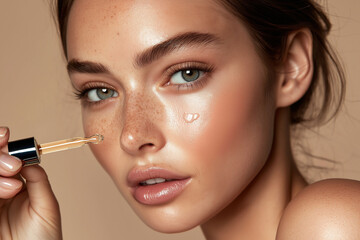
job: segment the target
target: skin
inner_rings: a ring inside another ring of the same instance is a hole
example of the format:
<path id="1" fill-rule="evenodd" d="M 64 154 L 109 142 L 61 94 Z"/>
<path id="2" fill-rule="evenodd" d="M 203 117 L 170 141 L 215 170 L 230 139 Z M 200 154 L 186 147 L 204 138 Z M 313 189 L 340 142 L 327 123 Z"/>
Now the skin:
<path id="1" fill-rule="evenodd" d="M 275 132 L 275 127 L 280 122 L 289 125 L 286 120 L 288 112 L 284 110 L 277 112 L 278 104 L 288 104 L 288 95 L 277 99 L 277 84 L 268 84 L 265 67 L 245 26 L 234 16 L 215 2 L 201 0 L 184 2 L 155 1 L 148 3 L 129 1 L 87 1 L 77 0 L 74 4 L 70 13 L 67 32 L 68 60 L 89 61 L 106 66 L 106 73 L 86 73 L 70 70 L 70 78 L 76 90 L 90 84 L 115 89 L 118 96 L 92 104 L 84 100 L 82 109 L 84 129 L 87 136 L 99 132 L 106 138 L 102 144 L 92 146 L 93 152 L 125 198 L 142 220 L 151 227 L 161 232 L 181 232 L 202 224 L 205 234 L 209 237 L 219 233 L 211 233 L 211 226 L 223 222 L 230 203 L 232 209 L 241 208 L 251 202 L 249 210 L 244 211 L 236 221 L 260 221 L 257 206 L 274 208 L 268 217 L 274 219 L 267 231 L 261 232 L 266 236 L 275 236 L 280 214 L 289 199 L 285 197 L 290 193 L 276 186 L 285 181 L 287 186 L 306 184 L 298 176 L 291 176 L 291 166 L 290 161 L 291 157 L 287 130 Z M 135 167 L 146 167 L 161 166 L 192 179 L 180 196 L 168 203 L 156 206 L 147 206 L 136 201 L 129 190 L 126 180 L 127 173 Z M 145 66 L 140 67 L 134 66 L 134 56 L 172 37 L 186 32 L 210 33 L 219 37 L 220 41 L 210 45 L 186 46 L 170 53 Z M 177 90 L 163 74 L 168 68 L 182 62 L 202 62 L 215 68 L 207 76 L 208 80 L 201 88 Z M 191 124 L 185 122 L 183 116 L 185 112 L 198 113 L 201 117 Z M 280 200 L 281 205 L 265 203 L 264 199 Z M 267 189 L 278 188 L 279 196 L 274 196 Z M 273 139 L 285 143 L 285 147 L 274 145 Z M 284 169 L 273 181 L 269 178 L 279 173 L 279 169 Z M 196 16 L 196 20 L 186 17 L 190 14 Z M 300 94 L 294 92 L 291 101 Z M 259 200 L 259 192 L 264 194 Z M 241 231 L 246 231 L 247 223 Z M 308 79 L 311 74 L 304 74 Z M 268 182 L 261 186 L 260 182 Z M 293 71 L 295 76 L 299 71 Z M 295 68 L 291 65 L 284 67 Z"/>
<path id="2" fill-rule="evenodd" d="M 116 95 L 96 103 L 90 103 L 87 98 L 91 94 L 83 95 L 82 106 L 85 135 L 100 133 L 106 138 L 101 145 L 92 145 L 92 151 L 130 205 L 143 221 L 155 230 L 163 232 L 181 232 L 200 225 L 207 239 L 279 239 L 353 239 L 358 236 L 360 187 L 358 181 L 342 180 L 328 180 L 308 186 L 295 167 L 290 145 L 290 106 L 306 93 L 312 78 L 312 37 L 309 30 L 301 29 L 289 35 L 283 60 L 275 69 L 276 75 L 274 79 L 268 79 L 268 70 L 256 50 L 253 40 L 244 25 L 217 2 L 202 0 L 166 1 L 123 1 L 76 0 L 69 16 L 67 38 L 69 62 L 79 61 L 97 63 L 97 73 L 86 73 L 86 67 L 80 68 L 70 64 L 69 73 L 75 89 L 94 88 L 111 88 Z M 21 169 L 20 161 L 6 154 L 9 132 L 7 128 L 0 128 L 0 191 L 1 237 L 5 239 L 23 239 L 30 236 L 37 236 L 41 239 L 61 239 L 60 215 L 58 206 L 43 169 L 37 166 Z M 143 169 L 151 167 L 162 167 L 190 179 L 184 190 L 174 199 L 164 204 L 149 206 L 135 200 L 127 183 L 127 174 L 136 167 Z M 212 34 L 217 39 L 206 44 L 184 45 L 146 64 L 137 64 L 135 56 L 175 36 L 189 32 L 194 33 Z M 203 81 L 191 87 L 175 85 L 175 75 L 165 74 L 185 62 L 208 68 L 209 72 L 202 74 L 198 81 Z M 26 188 L 16 175 L 20 172 L 27 179 Z M 189 121 L 188 113 L 194 118 Z"/>

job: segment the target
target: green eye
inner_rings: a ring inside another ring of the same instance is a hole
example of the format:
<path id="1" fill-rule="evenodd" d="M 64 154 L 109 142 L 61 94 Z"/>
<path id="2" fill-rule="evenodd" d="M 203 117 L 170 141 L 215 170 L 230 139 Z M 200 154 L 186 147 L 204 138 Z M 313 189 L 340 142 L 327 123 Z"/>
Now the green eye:
<path id="1" fill-rule="evenodd" d="M 103 100 L 114 97 L 117 97 L 118 95 L 118 93 L 114 90 L 107 88 L 95 88 L 97 89 L 92 89 L 88 91 L 87 96 L 89 100 L 89 101 L 93 102 L 97 102 Z"/>
<path id="2" fill-rule="evenodd" d="M 198 79 L 200 75 L 200 71 L 198 70 L 194 70 L 191 69 L 187 70 L 181 71 L 182 78 L 186 81 L 189 82 L 194 81 Z"/>
<path id="3" fill-rule="evenodd" d="M 202 75 L 203 73 L 204 72 L 196 69 L 185 69 L 187 70 L 183 70 L 179 71 L 172 75 L 171 80 L 170 80 L 172 84 L 181 84 L 195 81 L 199 79 Z"/>

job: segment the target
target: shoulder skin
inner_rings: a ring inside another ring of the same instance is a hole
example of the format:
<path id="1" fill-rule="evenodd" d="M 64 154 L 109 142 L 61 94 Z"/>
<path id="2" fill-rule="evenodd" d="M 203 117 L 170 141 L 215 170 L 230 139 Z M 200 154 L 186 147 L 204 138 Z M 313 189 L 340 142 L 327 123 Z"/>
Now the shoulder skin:
<path id="1" fill-rule="evenodd" d="M 276 240 L 353 240 L 360 239 L 360 181 L 341 179 L 326 179 L 310 185 L 298 194 L 289 204 L 285 210 L 280 222 L 277 234 Z"/>

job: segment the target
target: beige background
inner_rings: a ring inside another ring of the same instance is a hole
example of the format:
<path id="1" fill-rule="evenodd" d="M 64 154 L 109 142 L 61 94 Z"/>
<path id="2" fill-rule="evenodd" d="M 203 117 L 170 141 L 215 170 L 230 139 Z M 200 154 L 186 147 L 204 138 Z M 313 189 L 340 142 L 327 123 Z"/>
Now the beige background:
<path id="1" fill-rule="evenodd" d="M 0 0 L 0 125 L 11 127 L 11 140 L 32 136 L 35 136 L 40 143 L 82 135 L 81 118 L 78 103 L 73 99 L 60 47 L 51 17 L 47 0 Z M 181 234 L 168 235 L 156 233 L 148 228 L 136 217 L 117 191 L 111 181 L 98 164 L 87 147 L 44 157 L 42 165 L 47 171 L 53 187 L 61 205 L 64 239 L 85 239 L 89 240 L 108 239 L 140 239 L 144 237 L 149 240 L 174 239 L 203 239 L 200 229 Z M 332 38 L 346 66 L 348 79 L 348 90 L 346 98 L 346 108 L 337 119 L 324 128 L 320 129 L 320 134 L 310 133 L 310 140 L 304 140 L 304 145 L 310 148 L 313 154 L 335 160 L 338 164 L 334 164 L 316 159 L 306 159 L 307 162 L 311 161 L 315 168 L 304 168 L 310 179 L 319 179 L 327 177 L 346 177 L 360 180 L 360 148 L 359 144 L 360 126 L 360 13 L 360 0 L 328 0 L 328 5 L 334 27 Z M 333 170 L 322 170 L 321 167 L 329 167 Z"/>

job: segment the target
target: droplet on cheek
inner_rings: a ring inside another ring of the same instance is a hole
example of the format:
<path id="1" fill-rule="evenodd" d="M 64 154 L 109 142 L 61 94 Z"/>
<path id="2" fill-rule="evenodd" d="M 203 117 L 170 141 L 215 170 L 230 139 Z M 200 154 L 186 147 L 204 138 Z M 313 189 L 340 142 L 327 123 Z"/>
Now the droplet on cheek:
<path id="1" fill-rule="evenodd" d="M 201 114 L 195 113 L 184 113 L 183 117 L 185 121 L 185 122 L 190 123 L 192 123 L 198 119 L 199 119 L 200 115 Z"/>

